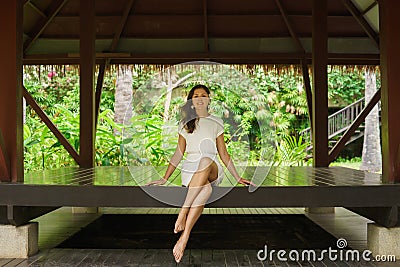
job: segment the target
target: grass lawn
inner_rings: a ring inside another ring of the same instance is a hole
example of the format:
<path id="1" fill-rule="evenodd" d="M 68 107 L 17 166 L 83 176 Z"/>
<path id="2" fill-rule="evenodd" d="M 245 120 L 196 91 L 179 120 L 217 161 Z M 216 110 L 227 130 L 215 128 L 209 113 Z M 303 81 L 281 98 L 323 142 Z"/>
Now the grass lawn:
<path id="1" fill-rule="evenodd" d="M 334 162 L 329 166 L 338 166 L 350 168 L 354 169 L 358 169 L 358 171 L 361 165 L 361 162 Z"/>

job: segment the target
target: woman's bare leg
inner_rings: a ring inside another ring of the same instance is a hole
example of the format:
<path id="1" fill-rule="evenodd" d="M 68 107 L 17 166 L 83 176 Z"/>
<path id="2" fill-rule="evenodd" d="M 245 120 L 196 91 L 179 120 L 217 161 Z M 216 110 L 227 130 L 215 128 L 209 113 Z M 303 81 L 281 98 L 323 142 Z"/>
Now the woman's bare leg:
<path id="1" fill-rule="evenodd" d="M 185 228 L 186 218 L 190 208 L 200 192 L 201 192 L 203 185 L 208 182 L 212 182 L 216 180 L 218 176 L 218 168 L 214 162 L 209 158 L 205 156 L 200 162 L 197 172 L 193 175 L 192 180 L 189 186 L 187 194 L 183 205 L 178 215 L 175 225 L 174 229 L 174 233 L 182 232 Z M 205 200 L 204 202 L 204 203 L 208 200 Z M 197 205 L 202 205 L 201 203 Z"/>
<path id="2" fill-rule="evenodd" d="M 189 238 L 192 229 L 194 225 L 200 216 L 204 208 L 205 204 L 209 198 L 212 192 L 212 187 L 210 183 L 216 179 L 218 175 L 218 169 L 215 163 L 208 160 L 208 165 L 204 168 L 199 168 L 201 171 L 195 173 L 190 183 L 188 193 L 185 202 L 184 206 L 181 211 L 180 216 L 183 209 L 187 212 L 187 216 L 185 220 L 185 224 L 182 235 L 176 244 L 173 250 L 173 253 L 176 261 L 179 262 L 183 256 L 185 248 Z M 202 159 L 203 163 L 207 163 L 207 160 L 203 161 Z M 186 205 L 190 204 L 190 208 Z M 183 219 L 180 223 L 183 224 Z M 179 215 L 178 218 L 179 221 Z"/>
<path id="3" fill-rule="evenodd" d="M 182 233 L 173 250 L 173 254 L 177 263 L 179 263 L 183 256 L 185 248 L 190 236 L 191 231 L 193 227 L 202 213 L 205 203 L 209 198 L 212 192 L 212 186 L 208 183 L 203 186 L 203 190 L 199 194 L 189 211 L 187 215 L 185 227 Z M 203 203 L 201 206 L 197 204 Z"/>
<path id="4" fill-rule="evenodd" d="M 184 230 L 185 229 L 186 219 L 187 215 L 189 211 L 189 207 L 182 207 L 178 215 L 178 217 L 175 224 L 174 233 L 178 233 Z"/>

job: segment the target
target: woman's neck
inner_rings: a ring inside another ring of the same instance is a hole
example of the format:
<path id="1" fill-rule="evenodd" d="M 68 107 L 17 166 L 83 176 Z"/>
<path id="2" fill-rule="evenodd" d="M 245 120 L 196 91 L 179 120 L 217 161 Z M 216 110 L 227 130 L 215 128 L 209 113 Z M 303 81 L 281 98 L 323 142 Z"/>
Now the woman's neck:
<path id="1" fill-rule="evenodd" d="M 207 110 L 202 111 L 204 110 L 198 110 L 200 111 L 196 111 L 198 117 L 200 118 L 204 117 L 208 117 L 210 115 Z"/>

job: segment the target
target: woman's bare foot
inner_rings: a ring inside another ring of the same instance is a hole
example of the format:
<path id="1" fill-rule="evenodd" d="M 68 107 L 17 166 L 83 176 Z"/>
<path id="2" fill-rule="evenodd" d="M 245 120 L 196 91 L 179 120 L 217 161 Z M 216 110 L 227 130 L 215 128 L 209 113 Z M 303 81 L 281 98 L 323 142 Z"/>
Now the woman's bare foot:
<path id="1" fill-rule="evenodd" d="M 179 213 L 178 217 L 175 224 L 174 233 L 178 233 L 184 230 L 185 228 L 187 213 L 187 212 L 183 207 Z"/>
<path id="2" fill-rule="evenodd" d="M 183 233 L 175 245 L 173 249 L 173 254 L 176 262 L 179 263 L 181 260 L 184 254 L 184 251 L 188 240 L 189 239 L 184 237 L 184 235 Z"/>

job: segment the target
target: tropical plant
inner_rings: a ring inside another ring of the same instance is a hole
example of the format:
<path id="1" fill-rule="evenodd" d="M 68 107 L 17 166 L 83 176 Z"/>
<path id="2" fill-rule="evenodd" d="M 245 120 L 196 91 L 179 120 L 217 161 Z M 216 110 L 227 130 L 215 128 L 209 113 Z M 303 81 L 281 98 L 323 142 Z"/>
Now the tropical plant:
<path id="1" fill-rule="evenodd" d="M 306 164 L 307 158 L 307 148 L 311 145 L 307 142 L 304 142 L 301 135 L 297 138 L 294 136 L 285 136 L 277 145 L 276 161 L 278 165 L 295 166 L 302 166 Z"/>

